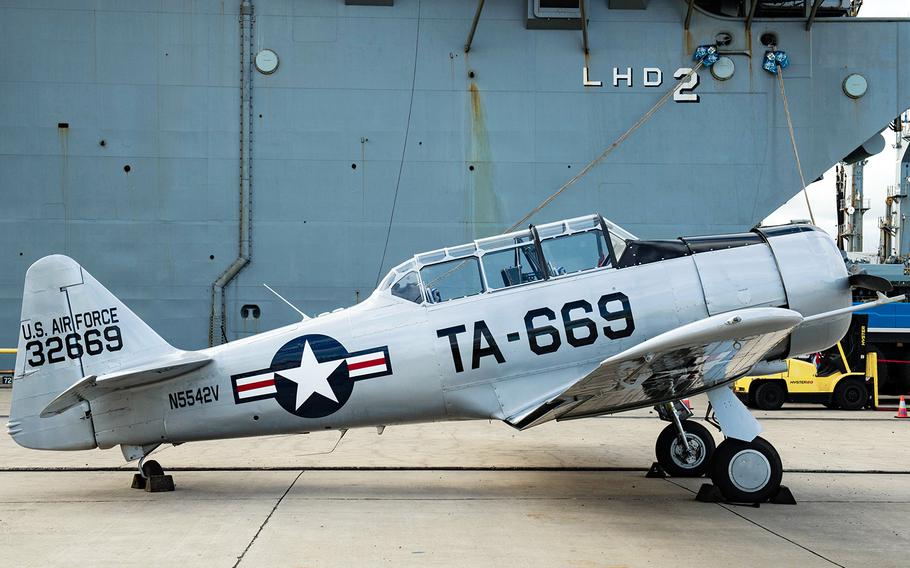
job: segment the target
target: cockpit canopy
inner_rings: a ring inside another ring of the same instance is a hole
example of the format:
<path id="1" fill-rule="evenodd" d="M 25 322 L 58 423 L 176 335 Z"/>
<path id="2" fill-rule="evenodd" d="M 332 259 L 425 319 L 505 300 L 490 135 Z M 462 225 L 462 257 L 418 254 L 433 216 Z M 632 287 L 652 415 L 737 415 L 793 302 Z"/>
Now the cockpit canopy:
<path id="1" fill-rule="evenodd" d="M 433 304 L 464 297 L 596 269 L 615 267 L 629 240 L 635 240 L 634 236 L 599 215 L 590 215 L 572 219 L 534 226 L 528 229 L 482 239 L 466 244 L 419 254 L 391 270 L 379 286 L 379 291 L 389 290 L 392 295 L 412 302 Z"/>

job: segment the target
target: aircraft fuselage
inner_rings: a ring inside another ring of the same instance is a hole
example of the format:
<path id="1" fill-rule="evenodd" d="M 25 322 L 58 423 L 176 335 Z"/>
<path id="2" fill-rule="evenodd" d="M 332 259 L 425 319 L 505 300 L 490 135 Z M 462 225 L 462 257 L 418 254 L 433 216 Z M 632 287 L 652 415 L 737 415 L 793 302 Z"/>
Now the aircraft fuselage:
<path id="1" fill-rule="evenodd" d="M 745 307 L 789 307 L 807 315 L 851 304 L 844 265 L 830 237 L 805 225 L 785 230 L 770 230 L 746 243 L 688 240 L 686 253 L 665 253 L 669 258 L 644 258 L 652 249 L 640 248 L 641 259 L 618 267 L 604 267 L 435 303 L 406 301 L 380 289 L 359 305 L 203 351 L 214 359 L 212 364 L 182 377 L 140 390 L 109 394 L 91 402 L 92 418 L 98 447 L 187 441 L 458 419 L 505 419 L 528 405 L 565 389 L 608 357 L 659 334 L 709 316 Z M 631 383 L 608 393 L 613 411 L 653 405 L 713 387 L 682 377 L 673 393 L 650 390 Z M 794 332 L 776 357 L 822 349 L 840 338 L 849 320 L 847 316 Z M 811 288 L 801 287 L 807 275 L 811 275 Z"/>

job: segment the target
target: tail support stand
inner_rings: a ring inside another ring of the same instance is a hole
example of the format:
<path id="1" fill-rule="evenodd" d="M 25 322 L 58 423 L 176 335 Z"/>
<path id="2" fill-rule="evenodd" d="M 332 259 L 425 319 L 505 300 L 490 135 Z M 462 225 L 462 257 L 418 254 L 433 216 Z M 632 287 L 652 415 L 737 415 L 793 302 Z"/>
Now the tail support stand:
<path id="1" fill-rule="evenodd" d="M 175 490 L 175 485 L 172 476 L 164 473 L 163 469 L 156 460 L 146 461 L 149 454 L 159 445 L 156 445 L 147 451 L 143 448 L 133 447 L 122 447 L 124 455 L 127 459 L 135 459 L 136 452 L 132 450 L 137 450 L 142 453 L 138 463 L 138 473 L 134 474 L 132 481 L 131 488 L 136 489 L 142 489 L 148 492 L 166 492 Z"/>

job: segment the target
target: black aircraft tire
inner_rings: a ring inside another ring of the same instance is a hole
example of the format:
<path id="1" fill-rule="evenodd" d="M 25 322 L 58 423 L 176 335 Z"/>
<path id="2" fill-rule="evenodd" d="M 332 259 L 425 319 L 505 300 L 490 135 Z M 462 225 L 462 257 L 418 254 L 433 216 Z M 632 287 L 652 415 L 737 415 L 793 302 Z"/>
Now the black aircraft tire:
<path id="1" fill-rule="evenodd" d="M 681 423 L 689 440 L 697 445 L 695 462 L 688 464 L 679 442 L 677 429 L 673 423 L 664 428 L 658 437 L 655 446 L 655 452 L 657 460 L 666 473 L 674 477 L 699 477 L 704 475 L 708 472 L 715 449 L 715 441 L 709 430 L 700 424 L 696 422 L 686 420 Z"/>
<path id="2" fill-rule="evenodd" d="M 867 386 L 864 382 L 854 379 L 848 379 L 840 381 L 835 389 L 833 400 L 837 403 L 838 407 L 844 410 L 859 410 L 865 407 L 869 395 Z"/>
<path id="3" fill-rule="evenodd" d="M 757 408 L 755 397 L 755 389 L 750 388 L 748 393 L 743 397 L 745 398 L 744 402 L 748 408 Z"/>
<path id="4" fill-rule="evenodd" d="M 724 440 L 717 448 L 713 456 L 711 478 L 713 483 L 727 500 L 733 502 L 757 503 L 766 501 L 777 493 L 780 487 L 782 478 L 782 463 L 776 449 L 762 437 L 756 437 L 751 443 L 731 438 Z"/>
<path id="5" fill-rule="evenodd" d="M 785 402 L 787 393 L 785 389 L 779 382 L 773 381 L 764 381 L 756 386 L 754 398 L 756 407 L 762 410 L 777 410 L 781 408 Z"/>
<path id="6" fill-rule="evenodd" d="M 145 461 L 142 467 L 142 471 L 146 477 L 164 475 L 164 470 L 156 460 Z"/>

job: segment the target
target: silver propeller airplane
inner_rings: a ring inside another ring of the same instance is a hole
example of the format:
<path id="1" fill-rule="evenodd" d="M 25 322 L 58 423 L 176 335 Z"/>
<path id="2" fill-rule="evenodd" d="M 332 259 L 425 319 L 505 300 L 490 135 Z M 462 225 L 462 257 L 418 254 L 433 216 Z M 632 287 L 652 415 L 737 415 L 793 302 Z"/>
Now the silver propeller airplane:
<path id="1" fill-rule="evenodd" d="M 496 419 L 522 430 L 550 421 L 583 418 L 651 406 L 669 423 L 656 441 L 656 460 L 673 476 L 709 475 L 726 500 L 756 502 L 773 497 L 781 485 L 782 463 L 774 447 L 758 435 L 762 428 L 730 390 L 730 383 L 747 372 L 773 368 L 788 356 L 824 350 L 845 335 L 853 310 L 901 299 L 882 296 L 890 285 L 864 275 L 849 276 L 840 252 L 827 234 L 807 223 L 761 228 L 745 233 L 666 240 L 640 240 L 597 214 L 548 224 L 417 255 L 391 270 L 370 297 L 358 305 L 209 349 L 186 351 L 173 348 L 77 263 L 58 254 L 32 264 L 25 279 L 20 332 L 8 431 L 18 444 L 29 448 L 66 451 L 120 446 L 126 461 L 140 460 L 134 487 L 153 482 L 163 490 L 174 487 L 157 462 L 145 460 L 160 444 L 446 420 Z M 705 391 L 725 440 L 718 444 L 678 401 Z M 851 285 L 877 289 L 878 301 L 852 306 Z"/>

